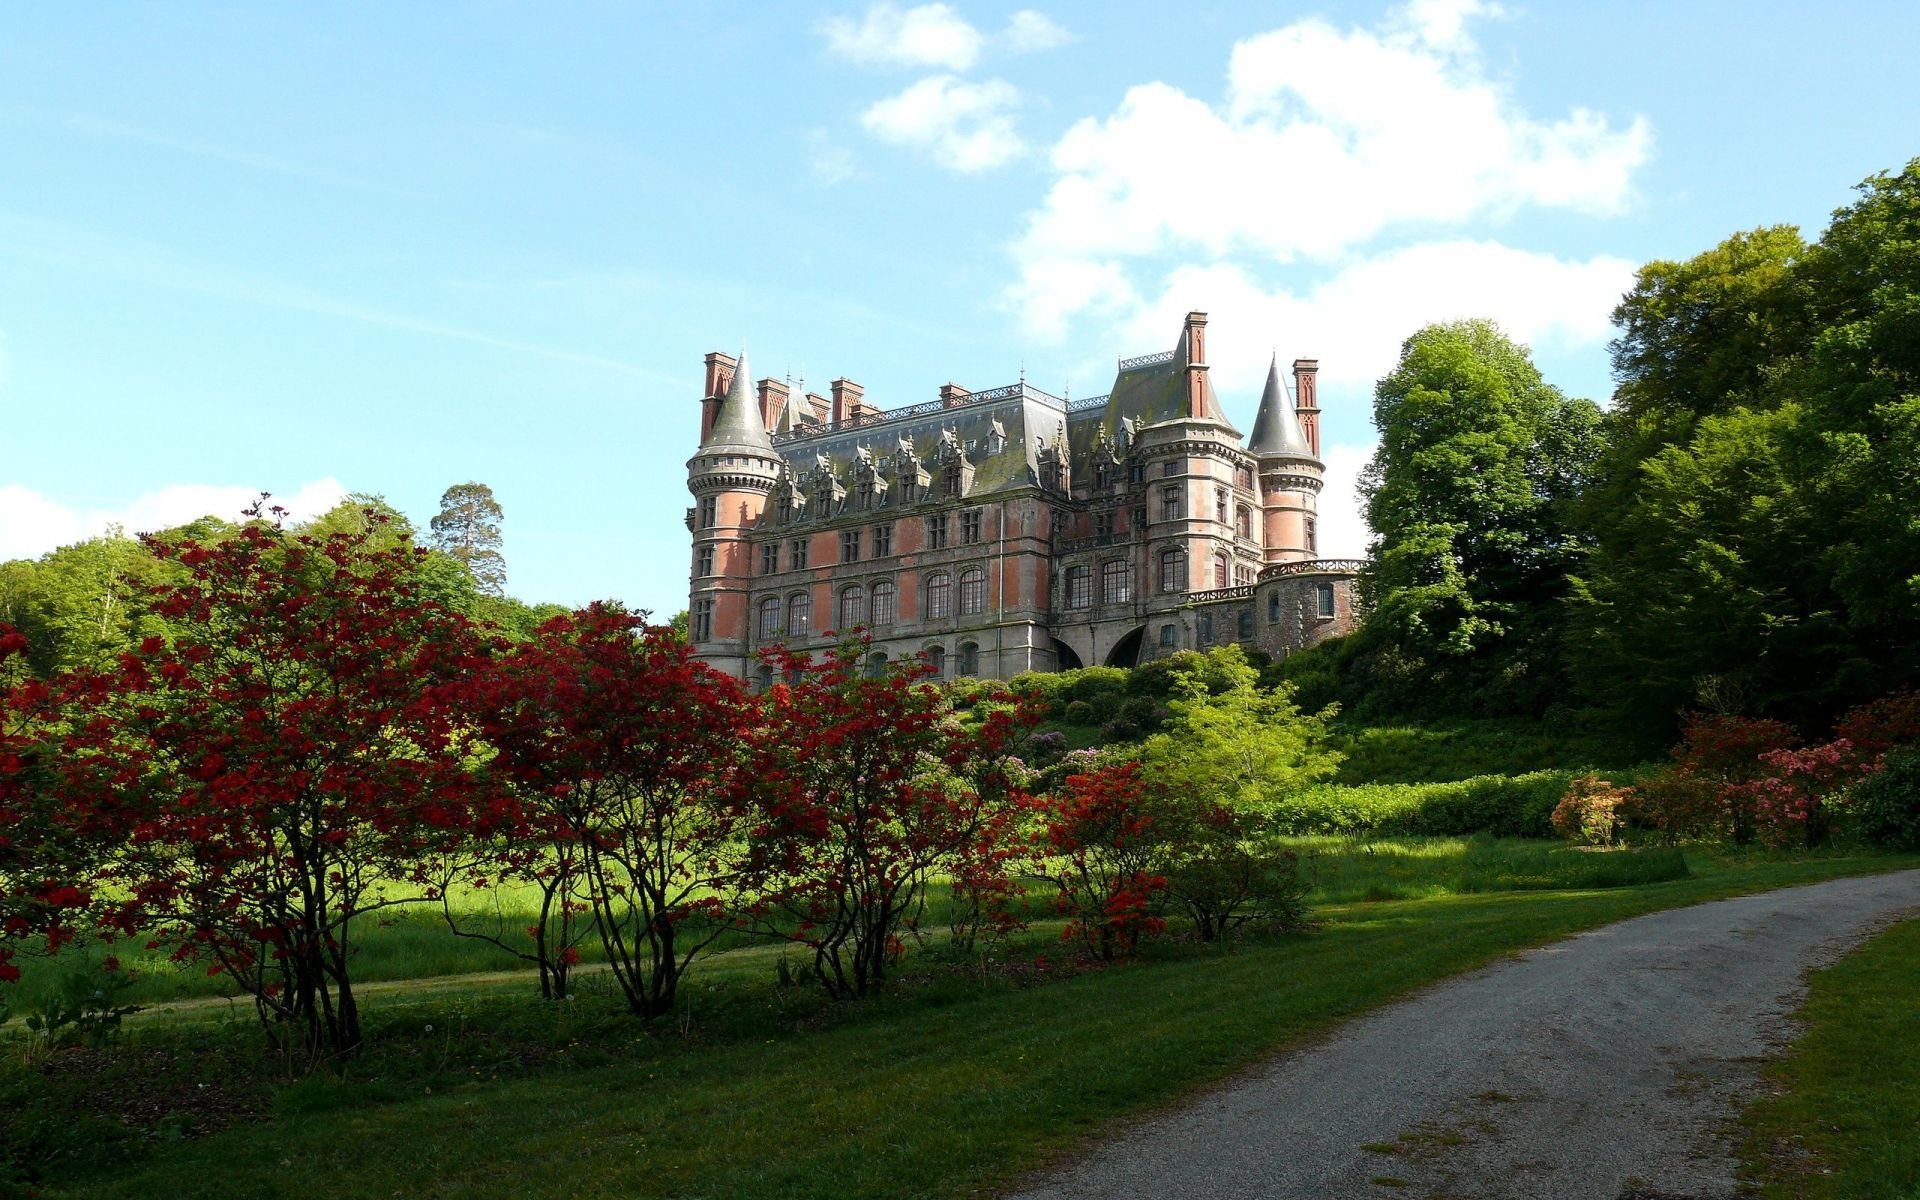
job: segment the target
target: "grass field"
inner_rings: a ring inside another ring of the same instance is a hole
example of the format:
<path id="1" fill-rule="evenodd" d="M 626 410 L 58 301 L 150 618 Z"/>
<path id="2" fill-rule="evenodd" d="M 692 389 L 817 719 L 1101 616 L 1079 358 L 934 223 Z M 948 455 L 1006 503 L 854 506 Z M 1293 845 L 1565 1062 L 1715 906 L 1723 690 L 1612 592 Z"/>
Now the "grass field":
<path id="1" fill-rule="evenodd" d="M 439 981 L 368 996 L 370 1051 L 344 1075 L 276 1085 L 263 1079 L 255 1032 L 244 1022 L 139 1018 L 112 1062 L 84 1051 L 29 1066 L 17 1057 L 0 1074 L 15 1169 L 34 1154 L 47 1196 L 270 1196 L 300 1192 L 324 1178 L 328 1196 L 617 1196 L 864 1197 L 974 1194 L 1095 1137 L 1110 1119 L 1166 1103 L 1298 1038 L 1417 987 L 1510 952 L 1619 918 L 1734 893 L 1911 864 L 1883 857 L 1720 858 L 1662 853 L 1592 855 L 1539 844 L 1438 838 L 1427 842 L 1301 842 L 1320 887 L 1315 929 L 1223 950 L 1173 941 L 1124 966 L 1093 970 L 1065 962 L 1052 928 L 1031 930 L 1002 969 L 986 972 L 928 954 L 883 997 L 829 1006 L 810 989 L 775 986 L 772 948 L 726 954 L 700 970 L 682 1013 L 644 1029 L 626 1021 L 599 987 L 572 1005 L 541 1005 L 525 983 Z"/>
<path id="2" fill-rule="evenodd" d="M 1787 1055 L 1766 1072 L 1774 1093 L 1751 1108 L 1743 1118 L 1747 1136 L 1743 1154 L 1749 1177 L 1771 1200 L 1913 1200 L 1920 1191 L 1920 926 L 1919 918 L 1894 926 L 1837 964 L 1812 975 L 1809 997 L 1799 1014 L 1807 1029 Z"/>

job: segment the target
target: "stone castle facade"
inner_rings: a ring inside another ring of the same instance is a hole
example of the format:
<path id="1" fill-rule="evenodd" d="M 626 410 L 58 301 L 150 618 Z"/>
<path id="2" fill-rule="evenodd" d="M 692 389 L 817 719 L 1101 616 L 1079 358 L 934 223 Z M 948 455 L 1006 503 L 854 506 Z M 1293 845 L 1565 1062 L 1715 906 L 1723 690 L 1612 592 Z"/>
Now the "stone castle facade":
<path id="1" fill-rule="evenodd" d="M 975 393 L 947 383 L 934 401 L 888 410 L 871 407 L 858 384 L 838 378 L 825 398 L 768 378 L 751 383 L 746 358 L 708 354 L 698 450 L 688 464 L 693 544 L 689 613 L 694 644 L 704 662 L 753 682 L 771 679 L 757 655 L 767 644 L 823 648 L 856 626 L 871 633 L 874 664 L 925 654 L 942 677 L 994 677 L 1096 664 L 1130 666 L 1181 650 L 1234 641 L 1279 656 L 1354 627 L 1354 561 L 1319 558 L 1315 525 L 1322 482 L 1315 359 L 1294 360 L 1290 391 L 1274 359 L 1250 437 L 1228 423 L 1208 376 L 1205 313 L 1189 313 L 1173 351 L 1121 360 L 1109 394 L 1068 402 L 1022 382 Z"/>

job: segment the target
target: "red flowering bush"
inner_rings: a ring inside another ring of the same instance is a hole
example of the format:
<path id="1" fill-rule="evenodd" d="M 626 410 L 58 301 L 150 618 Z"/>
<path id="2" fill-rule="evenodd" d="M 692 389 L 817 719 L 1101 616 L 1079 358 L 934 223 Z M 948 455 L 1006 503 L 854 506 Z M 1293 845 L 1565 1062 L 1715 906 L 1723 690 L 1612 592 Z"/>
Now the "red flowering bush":
<path id="1" fill-rule="evenodd" d="M 733 884 L 737 810 L 728 795 L 748 708 L 739 682 L 696 661 L 691 647 L 668 627 L 648 626 L 642 617 L 599 605 L 543 623 L 531 640 L 477 673 L 464 691 L 482 734 L 497 753 L 489 767 L 511 783 L 510 816 L 494 830 L 494 854 L 476 864 L 535 882 L 542 897 L 539 919 L 531 929 L 545 996 L 563 996 L 586 924 L 575 919 L 585 910 L 632 1012 L 651 1017 L 671 1010 L 680 980 L 695 955 L 729 927 L 717 896 Z"/>
<path id="2" fill-rule="evenodd" d="M 1771 772 L 1761 755 L 1795 746 L 1799 741 L 1791 728 L 1781 721 L 1721 715 L 1701 715 L 1689 718 L 1682 728 L 1682 743 L 1673 750 L 1680 778 L 1703 785 L 1714 796 L 1720 830 L 1737 845 L 1753 842 L 1757 831 L 1756 804 L 1759 798 L 1752 785 Z"/>
<path id="3" fill-rule="evenodd" d="M 734 912 L 747 928 L 807 946 L 813 953 L 812 973 L 832 996 L 864 995 L 882 982 L 924 908 L 928 884 L 936 875 L 957 872 L 962 890 L 984 905 L 1015 890 L 1000 882 L 1010 859 L 994 848 L 1010 827 L 1005 813 L 1024 799 L 1005 761 L 1036 717 L 1035 709 L 999 692 L 974 704 L 975 724 L 959 720 L 941 689 L 925 681 L 927 665 L 895 666 L 876 674 L 863 670 L 867 645 L 857 640 L 809 660 L 775 647 L 765 654 L 780 679 L 762 697 L 736 778 L 743 823 Z"/>
<path id="4" fill-rule="evenodd" d="M 1062 940 L 1078 939 L 1103 960 L 1129 954 L 1142 936 L 1162 931 L 1165 922 L 1158 912 L 1168 886 L 1168 877 L 1153 870 L 1163 845 L 1154 817 L 1148 810 L 1148 789 L 1137 762 L 1120 762 L 1068 777 L 1063 787 L 1035 801 L 1038 826 L 1035 838 L 1037 869 L 1057 886 L 1056 908 L 1070 918 Z"/>
<path id="5" fill-rule="evenodd" d="M 423 856 L 465 836 L 475 817 L 477 793 L 458 752 L 462 724 L 441 689 L 485 660 L 489 648 L 461 617 L 421 598 L 413 548 L 371 549 L 369 531 L 314 540 L 255 524 L 214 545 L 147 543 L 154 555 L 185 567 L 185 580 L 153 589 L 152 608 L 180 631 L 174 642 L 150 636 L 110 669 L 81 671 L 53 681 L 62 723 L 49 745 L 47 787 L 60 797 L 64 818 L 120 838 L 97 881 L 116 900 L 97 915 L 105 930 L 123 935 L 154 929 L 154 945 L 228 975 L 251 997 L 272 1039 L 317 1056 L 351 1054 L 361 1039 L 350 969 L 352 921 L 425 896 L 401 885 Z"/>
<path id="6" fill-rule="evenodd" d="M 1611 845 L 1618 840 L 1624 813 L 1631 806 L 1634 796 L 1632 789 L 1614 785 L 1593 775 L 1574 779 L 1550 818 L 1553 829 L 1574 843 L 1593 846 Z"/>

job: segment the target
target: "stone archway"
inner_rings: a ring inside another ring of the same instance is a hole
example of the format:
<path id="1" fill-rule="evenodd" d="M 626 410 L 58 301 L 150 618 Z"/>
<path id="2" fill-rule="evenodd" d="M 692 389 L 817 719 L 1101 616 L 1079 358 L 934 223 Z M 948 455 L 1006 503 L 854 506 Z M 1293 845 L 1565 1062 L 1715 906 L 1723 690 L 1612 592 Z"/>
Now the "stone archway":
<path id="1" fill-rule="evenodd" d="M 1054 638 L 1052 642 L 1056 670 L 1080 669 L 1084 664 L 1080 654 L 1070 645 L 1058 638 Z"/>
<path id="2" fill-rule="evenodd" d="M 1145 628 L 1142 626 L 1133 630 L 1122 637 L 1115 643 L 1106 656 L 1104 665 L 1113 667 L 1132 668 L 1138 664 Z"/>

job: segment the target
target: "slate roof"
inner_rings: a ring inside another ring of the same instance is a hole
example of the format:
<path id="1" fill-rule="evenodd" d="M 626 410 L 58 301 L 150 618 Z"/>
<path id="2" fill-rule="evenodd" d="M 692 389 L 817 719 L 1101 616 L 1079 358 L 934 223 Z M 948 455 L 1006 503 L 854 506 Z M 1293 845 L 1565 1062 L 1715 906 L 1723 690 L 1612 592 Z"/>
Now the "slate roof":
<path id="1" fill-rule="evenodd" d="M 1316 460 L 1298 418 L 1294 404 L 1285 387 L 1279 371 L 1276 353 L 1271 364 L 1252 433 L 1247 443 L 1247 450 L 1259 457 L 1288 457 Z"/>

